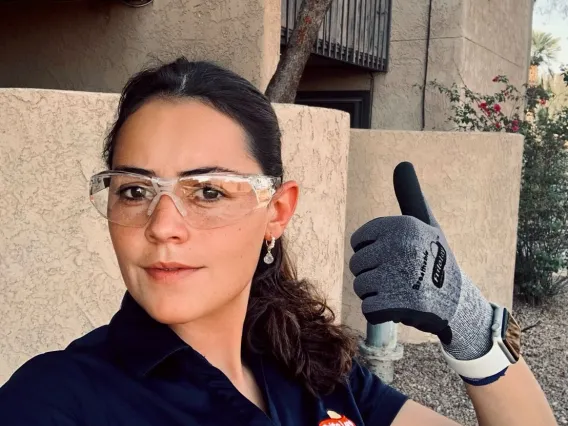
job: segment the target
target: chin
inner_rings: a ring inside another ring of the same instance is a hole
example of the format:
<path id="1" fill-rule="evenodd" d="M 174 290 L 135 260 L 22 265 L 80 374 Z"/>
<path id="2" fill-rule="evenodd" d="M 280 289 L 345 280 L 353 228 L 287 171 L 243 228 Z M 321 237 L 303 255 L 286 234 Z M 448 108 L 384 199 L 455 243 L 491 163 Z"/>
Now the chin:
<path id="1" fill-rule="evenodd" d="M 167 325 L 184 324 L 191 322 L 208 315 L 210 311 L 203 303 L 196 304 L 195 301 L 199 299 L 193 295 L 186 295 L 178 293 L 150 292 L 142 292 L 142 294 L 130 291 L 134 298 L 139 304 L 154 320 Z"/>

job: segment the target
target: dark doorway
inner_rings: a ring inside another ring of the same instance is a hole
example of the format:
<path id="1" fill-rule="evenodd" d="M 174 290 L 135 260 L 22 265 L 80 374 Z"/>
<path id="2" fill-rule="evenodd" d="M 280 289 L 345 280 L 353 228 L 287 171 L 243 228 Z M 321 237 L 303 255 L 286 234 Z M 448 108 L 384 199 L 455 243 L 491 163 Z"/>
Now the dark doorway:
<path id="1" fill-rule="evenodd" d="M 320 107 L 340 110 L 350 114 L 350 124 L 351 128 L 370 129 L 370 114 L 371 110 L 370 97 L 370 92 L 366 91 L 305 91 L 297 93 L 295 103 L 308 106 Z"/>

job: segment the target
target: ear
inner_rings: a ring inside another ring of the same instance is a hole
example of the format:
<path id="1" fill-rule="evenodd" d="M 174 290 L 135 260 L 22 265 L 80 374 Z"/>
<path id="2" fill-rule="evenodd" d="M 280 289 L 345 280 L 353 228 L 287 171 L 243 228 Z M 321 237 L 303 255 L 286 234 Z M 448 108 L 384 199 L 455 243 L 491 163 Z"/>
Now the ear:
<path id="1" fill-rule="evenodd" d="M 271 236 L 276 238 L 280 238 L 284 232 L 295 211 L 297 205 L 299 194 L 299 185 L 294 181 L 287 181 L 278 189 L 271 202 L 269 208 L 269 219 L 265 236 L 266 240 L 270 240 Z"/>

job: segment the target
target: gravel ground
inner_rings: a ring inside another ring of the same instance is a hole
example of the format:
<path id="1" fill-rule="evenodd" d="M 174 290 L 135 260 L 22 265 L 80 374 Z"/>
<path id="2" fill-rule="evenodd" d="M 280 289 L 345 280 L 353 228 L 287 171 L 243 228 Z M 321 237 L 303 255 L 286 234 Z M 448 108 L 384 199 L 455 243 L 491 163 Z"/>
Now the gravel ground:
<path id="1" fill-rule="evenodd" d="M 522 338 L 522 346 L 523 356 L 531 368 L 542 387 L 555 413 L 559 425 L 568 425 L 568 294 L 557 299 L 547 307 L 533 307 L 519 301 L 515 302 L 514 313 L 522 328 L 538 324 L 533 328 L 524 332 Z M 477 426 L 474 409 L 465 392 L 464 386 L 458 377 L 445 363 L 436 344 L 405 345 L 404 358 L 396 363 L 394 386 L 415 400 L 456 421 L 464 426 Z"/>

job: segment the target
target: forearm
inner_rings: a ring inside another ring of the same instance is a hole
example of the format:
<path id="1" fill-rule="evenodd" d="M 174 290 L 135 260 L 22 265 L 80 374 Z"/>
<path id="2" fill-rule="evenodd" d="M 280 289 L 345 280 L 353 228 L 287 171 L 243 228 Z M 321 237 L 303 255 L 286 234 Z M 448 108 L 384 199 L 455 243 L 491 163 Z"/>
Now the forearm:
<path id="1" fill-rule="evenodd" d="M 525 426 L 557 426 L 554 416 L 543 392 L 529 368 L 522 358 L 516 364 L 509 367 L 505 375 L 495 382 L 485 386 L 476 386 L 466 385 L 468 393 L 473 403 L 480 426 L 501 426 L 506 425 Z"/>
<path id="2" fill-rule="evenodd" d="M 528 367 L 522 359 L 510 366 L 519 357 L 521 328 L 505 308 L 491 304 L 459 266 L 442 230 L 433 215 L 420 188 L 416 174 L 410 163 L 401 163 L 396 167 L 393 177 L 395 192 L 403 215 L 376 218 L 362 226 L 352 235 L 351 243 L 354 253 L 348 266 L 354 275 L 354 291 L 363 300 L 362 310 L 368 322 L 374 324 L 395 321 L 438 336 L 443 346 L 444 357 L 454 371 L 473 382 L 489 381 L 509 366 L 507 373 L 494 383 L 483 386 L 468 386 L 468 392 L 473 402 L 480 426 L 555 426 L 556 422 L 542 391 Z M 409 403 L 397 419 L 398 424 L 438 425 L 442 422 L 434 418 L 426 424 L 421 416 L 425 410 Z"/>

